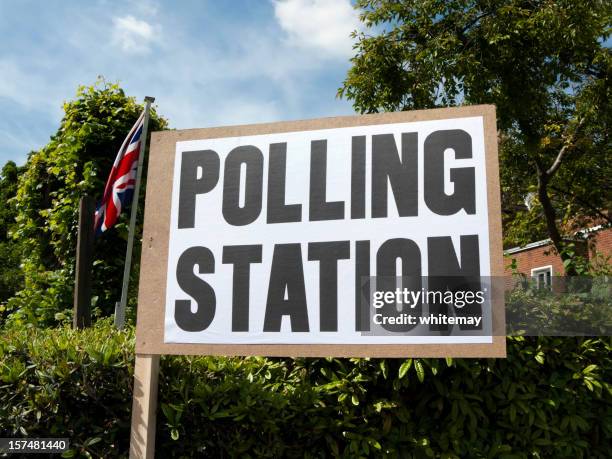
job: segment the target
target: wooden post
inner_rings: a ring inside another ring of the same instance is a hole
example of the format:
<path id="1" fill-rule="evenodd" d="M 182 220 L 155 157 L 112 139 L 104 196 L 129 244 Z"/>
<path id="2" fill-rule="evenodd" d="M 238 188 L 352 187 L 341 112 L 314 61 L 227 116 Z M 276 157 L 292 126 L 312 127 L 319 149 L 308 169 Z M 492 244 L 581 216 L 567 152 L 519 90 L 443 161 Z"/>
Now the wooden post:
<path id="1" fill-rule="evenodd" d="M 133 399 L 129 459 L 153 459 L 155 455 L 156 414 L 160 355 L 142 354 L 137 353 L 135 358 Z"/>
<path id="2" fill-rule="evenodd" d="M 84 328 L 91 326 L 91 272 L 93 257 L 94 229 L 94 223 L 95 203 L 92 197 L 87 195 L 83 195 L 80 200 L 77 244 L 74 297 L 73 316 L 73 328 Z"/>

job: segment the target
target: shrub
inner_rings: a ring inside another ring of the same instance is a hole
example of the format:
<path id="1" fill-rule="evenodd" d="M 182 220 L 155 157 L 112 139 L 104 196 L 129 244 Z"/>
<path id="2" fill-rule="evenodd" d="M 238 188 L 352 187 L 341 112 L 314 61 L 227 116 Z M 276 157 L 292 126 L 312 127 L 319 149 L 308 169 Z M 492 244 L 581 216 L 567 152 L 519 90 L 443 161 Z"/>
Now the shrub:
<path id="1" fill-rule="evenodd" d="M 46 146 L 30 154 L 20 173 L 13 204 L 15 208 L 14 223 L 11 227 L 11 244 L 20 249 L 21 259 L 11 267 L 19 265 L 23 279 L 17 286 L 23 287 L 17 292 L 12 292 L 7 304 L 7 321 L 14 324 L 28 323 L 40 326 L 54 326 L 70 320 L 72 308 L 79 205 L 83 193 L 100 199 L 107 178 L 120 145 L 143 109 L 133 97 L 128 97 L 118 85 L 99 80 L 93 87 L 80 86 L 74 99 L 64 104 L 61 124 Z M 120 279 L 123 272 L 129 212 L 124 212 L 112 232 L 95 241 L 92 281 L 93 290 L 92 303 L 94 317 L 110 315 L 120 295 Z M 166 121 L 152 109 L 148 132 L 165 129 Z M 129 297 L 134 303 L 136 295 L 139 262 L 135 261 Z M 142 227 L 139 223 L 136 228 L 135 260 L 139 259 L 139 243 Z M 139 209 L 143 209 L 145 189 L 143 185 Z"/>
<path id="2" fill-rule="evenodd" d="M 507 359 L 302 359 L 191 357 L 162 357 L 156 447 L 158 457 L 502 457 L 607 457 L 612 434 L 610 338 L 509 338 Z M 126 456 L 128 452 L 133 360 L 133 332 L 116 332 L 107 320 L 88 330 L 52 329 L 7 330 L 0 346 L 0 436 L 70 436 L 73 456 L 108 457 Z"/>
<path id="3" fill-rule="evenodd" d="M 78 331 L 67 328 L 59 329 L 38 329 L 4 330 L 4 340 L 0 342 L 0 436 L 57 437 L 70 437 L 73 445 L 80 450 L 89 452 L 95 457 L 117 456 L 128 450 L 129 438 L 133 366 L 133 338 L 130 332 L 125 333 L 114 330 L 109 320 L 98 322 L 97 327 Z"/>
<path id="4" fill-rule="evenodd" d="M 8 299 L 14 295 L 16 291 L 23 287 L 23 275 L 19 266 L 21 253 L 19 246 L 10 241 L 11 227 L 13 226 L 16 215 L 16 206 L 13 199 L 16 195 L 17 189 L 18 176 L 22 172 L 22 168 L 18 167 L 14 162 L 8 161 L 5 165 L 0 168 L 0 202 L 3 204 L 0 207 L 0 323 L 2 323 L 5 313 L 5 304 Z"/>
<path id="5" fill-rule="evenodd" d="M 548 336 L 555 335 L 573 336 L 582 335 L 591 336 L 596 335 L 609 336 L 612 331 L 612 279 L 608 276 L 588 277 L 578 277 L 555 278 L 555 282 L 564 284 L 564 292 L 557 292 L 546 289 L 539 289 L 533 286 L 525 288 L 517 288 L 506 293 L 505 307 L 506 311 L 506 329 L 508 334 L 515 335 Z"/>

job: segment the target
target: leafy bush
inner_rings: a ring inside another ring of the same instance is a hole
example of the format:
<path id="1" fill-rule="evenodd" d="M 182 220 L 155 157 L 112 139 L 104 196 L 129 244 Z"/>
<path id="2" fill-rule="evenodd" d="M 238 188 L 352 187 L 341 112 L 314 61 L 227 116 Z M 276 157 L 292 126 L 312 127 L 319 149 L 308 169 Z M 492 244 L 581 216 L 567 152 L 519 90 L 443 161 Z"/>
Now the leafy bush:
<path id="1" fill-rule="evenodd" d="M 0 207 L 0 324 L 5 313 L 5 309 L 4 305 L 8 299 L 14 295 L 14 293 L 23 287 L 23 276 L 20 267 L 20 246 L 10 241 L 11 228 L 15 221 L 16 213 L 16 208 L 14 200 L 17 190 L 18 177 L 22 170 L 13 162 L 9 160 L 0 170 L 0 202 L 3 204 Z"/>
<path id="2" fill-rule="evenodd" d="M 89 451 L 94 457 L 119 456 L 128 449 L 131 405 L 133 365 L 133 335 L 129 332 L 117 332 L 108 320 L 97 322 L 97 327 L 78 331 L 67 328 L 42 330 L 31 328 L 3 331 L 4 338 L 0 343 L 0 436 L 57 437 L 70 437 L 73 445 L 83 451 Z"/>
<path id="3" fill-rule="evenodd" d="M 546 289 L 539 289 L 534 285 L 527 284 L 506 293 L 506 313 L 507 333 L 512 335 L 541 336 L 561 335 L 570 336 L 582 335 L 591 336 L 609 336 L 612 332 L 612 277 L 606 276 L 590 277 L 555 277 L 555 282 L 563 285 L 563 291 L 559 292 Z"/>
<path id="4" fill-rule="evenodd" d="M 512 338 L 508 340 L 508 359 L 287 359 L 188 357 L 162 357 L 156 447 L 158 457 L 491 457 L 607 457 L 612 436 L 612 415 L 610 338 Z M 92 329 L 7 330 L 0 346 L 0 436 L 71 436 L 73 456 L 106 457 L 126 456 L 128 451 L 133 359 L 133 332 L 114 332 L 109 321 L 101 321 Z"/>
<path id="5" fill-rule="evenodd" d="M 31 153 L 20 175 L 14 203 L 16 210 L 15 223 L 12 229 L 13 243 L 19 247 L 23 255 L 19 263 L 24 277 L 24 287 L 8 301 L 7 309 L 10 322 L 36 324 L 40 326 L 52 326 L 70 318 L 73 293 L 79 200 L 84 193 L 100 199 L 108 175 L 120 145 L 143 109 L 132 97 L 128 97 L 119 86 L 100 80 L 94 87 L 79 87 L 75 99 L 64 104 L 64 116 L 57 132 L 41 150 Z M 123 270 L 129 213 L 123 213 L 117 226 L 113 231 L 96 241 L 93 268 L 93 295 L 94 315 L 110 315 L 119 296 L 120 281 Z M 152 109 L 149 130 L 154 131 L 165 129 L 167 122 Z M 131 275 L 133 279 L 130 298 L 135 298 L 138 270 L 137 262 Z M 139 237 L 142 227 L 138 225 L 137 230 L 135 261 L 139 259 Z"/>

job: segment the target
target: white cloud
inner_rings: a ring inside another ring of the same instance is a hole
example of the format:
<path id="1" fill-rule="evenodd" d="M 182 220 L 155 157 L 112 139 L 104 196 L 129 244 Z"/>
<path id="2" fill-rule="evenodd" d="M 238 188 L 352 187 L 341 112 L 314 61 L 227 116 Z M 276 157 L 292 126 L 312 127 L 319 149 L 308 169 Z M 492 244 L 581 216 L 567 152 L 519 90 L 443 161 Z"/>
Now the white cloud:
<path id="1" fill-rule="evenodd" d="M 44 145 L 61 120 L 63 100 L 73 99 L 78 84 L 92 84 L 101 73 L 110 82 L 118 81 L 127 93 L 142 101 L 144 95 L 156 96 L 159 112 L 168 118 L 173 128 L 187 128 L 309 118 L 353 113 L 350 103 L 335 99 L 336 90 L 350 64 L 350 32 L 356 25 L 349 1 L 301 2 L 307 5 L 288 15 L 285 4 L 296 6 L 296 1 L 267 0 L 266 13 L 255 18 L 235 13 L 230 6 L 218 10 L 190 5 L 177 9 L 169 3 L 160 3 L 156 12 L 156 0 L 126 0 L 127 6 L 120 14 L 105 5 L 92 2 L 81 8 L 65 8 L 71 14 L 49 8 L 43 17 L 34 15 L 37 21 L 34 25 L 53 24 L 53 31 L 34 43 L 21 25 L 13 31 L 0 21 L 0 35 L 13 38 L 6 47 L 12 54 L 0 52 L 0 163 L 10 157 L 22 161 L 28 151 Z M 310 37 L 303 24 L 319 24 L 318 37 Z M 339 4 L 345 16 L 331 13 Z M 110 36 L 111 46 L 105 46 Z"/>
<path id="2" fill-rule="evenodd" d="M 151 43 L 156 39 L 156 32 L 154 27 L 145 21 L 137 19 L 130 15 L 126 16 L 113 18 L 114 29 L 113 32 L 113 42 L 125 52 L 139 54 L 149 52 Z"/>
<path id="3" fill-rule="evenodd" d="M 297 47 L 321 52 L 330 57 L 346 57 L 351 56 L 353 41 L 349 34 L 360 27 L 358 14 L 351 4 L 350 0 L 274 0 L 274 6 L 275 16 L 281 27 L 287 34 L 290 43 Z"/>

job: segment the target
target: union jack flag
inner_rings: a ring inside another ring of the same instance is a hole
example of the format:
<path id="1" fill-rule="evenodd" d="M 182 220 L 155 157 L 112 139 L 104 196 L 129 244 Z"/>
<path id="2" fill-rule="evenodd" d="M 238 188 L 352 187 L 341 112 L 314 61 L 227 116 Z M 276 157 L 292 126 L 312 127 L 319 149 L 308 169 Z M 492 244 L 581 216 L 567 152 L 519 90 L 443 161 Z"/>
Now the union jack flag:
<path id="1" fill-rule="evenodd" d="M 94 227 L 97 235 L 101 234 L 112 227 L 116 222 L 123 208 L 130 204 L 133 197 L 138 166 L 138 160 L 142 147 L 141 136 L 144 123 L 144 111 L 140 116 L 124 141 L 118 153 L 107 181 L 102 199 L 96 210 Z"/>

